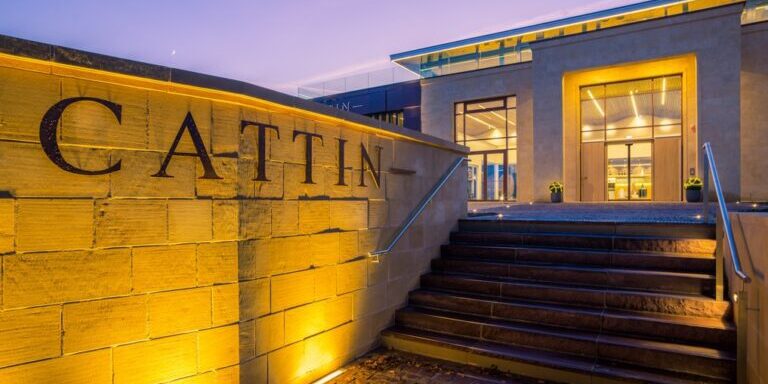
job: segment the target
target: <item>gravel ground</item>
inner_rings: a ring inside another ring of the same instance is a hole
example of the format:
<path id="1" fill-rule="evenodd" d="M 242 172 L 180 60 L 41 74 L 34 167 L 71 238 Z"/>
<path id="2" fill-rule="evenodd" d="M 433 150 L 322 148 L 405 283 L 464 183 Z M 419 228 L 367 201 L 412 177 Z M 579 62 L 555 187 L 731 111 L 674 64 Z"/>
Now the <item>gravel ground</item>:
<path id="1" fill-rule="evenodd" d="M 379 349 L 369 353 L 346 366 L 342 374 L 329 382 L 333 384 L 357 384 L 361 383 L 376 384 L 408 383 L 419 384 L 549 384 L 545 381 L 532 379 L 505 373 L 495 370 L 461 365 L 402 352 Z"/>

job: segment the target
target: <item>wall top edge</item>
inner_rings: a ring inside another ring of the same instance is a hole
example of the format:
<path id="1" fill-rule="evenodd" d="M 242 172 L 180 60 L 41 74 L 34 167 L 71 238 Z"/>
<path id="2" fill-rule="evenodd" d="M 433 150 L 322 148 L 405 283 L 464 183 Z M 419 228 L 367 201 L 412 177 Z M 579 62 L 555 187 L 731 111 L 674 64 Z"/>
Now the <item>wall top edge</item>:
<path id="1" fill-rule="evenodd" d="M 146 80 L 199 88 L 217 92 L 223 92 L 255 99 L 293 109 L 298 114 L 319 114 L 340 124 L 346 128 L 365 131 L 376 134 L 419 143 L 462 154 L 469 153 L 467 148 L 455 143 L 347 111 L 340 110 L 323 104 L 282 93 L 246 82 L 180 69 L 126 59 L 9 36 L 0 34 L 0 54 L 40 62 L 54 66 L 67 66 L 132 77 Z"/>

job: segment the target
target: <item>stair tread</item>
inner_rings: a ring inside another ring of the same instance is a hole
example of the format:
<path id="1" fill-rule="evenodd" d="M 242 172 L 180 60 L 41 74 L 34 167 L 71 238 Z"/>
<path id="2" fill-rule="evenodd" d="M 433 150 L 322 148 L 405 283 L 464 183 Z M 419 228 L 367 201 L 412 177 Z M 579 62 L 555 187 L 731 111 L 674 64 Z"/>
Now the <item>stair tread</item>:
<path id="1" fill-rule="evenodd" d="M 509 232 L 505 231 L 501 232 L 485 231 L 472 231 L 463 230 L 450 233 L 452 234 L 501 234 L 527 236 L 561 236 L 576 237 L 599 238 L 604 238 L 608 237 L 620 239 L 643 239 L 654 240 L 658 239 L 663 240 L 698 240 L 715 242 L 717 239 L 705 238 L 697 238 L 673 236 L 662 236 L 650 235 L 646 236 L 640 235 L 610 234 L 600 234 L 571 232 Z"/>
<path id="2" fill-rule="evenodd" d="M 429 309 L 416 309 L 409 307 L 399 311 L 417 313 L 435 317 L 440 317 L 502 328 L 511 329 L 524 332 L 542 334 L 563 338 L 633 347 L 637 347 L 659 351 L 721 360 L 736 361 L 733 352 L 715 348 L 691 345 L 680 343 L 656 341 L 624 336 L 607 335 L 589 331 L 577 330 L 568 330 L 537 324 L 529 324 L 513 323 L 501 320 L 484 318 L 483 317 Z"/>
<path id="3" fill-rule="evenodd" d="M 490 264 L 495 265 L 506 265 L 515 268 L 533 268 L 553 270 L 560 270 L 564 271 L 569 270 L 588 272 L 634 274 L 652 276 L 677 277 L 684 277 L 706 279 L 713 279 L 716 277 L 710 274 L 683 272 L 648 270 L 625 268 L 614 268 L 598 267 L 578 265 L 561 264 L 555 265 L 545 265 L 525 262 L 519 263 L 507 263 L 495 261 L 460 259 L 451 258 L 446 260 L 458 260 L 486 265 Z"/>
<path id="4" fill-rule="evenodd" d="M 735 325 L 731 322 L 720 319 L 706 317 L 677 315 L 660 313 L 613 309 L 609 308 L 596 308 L 578 307 L 560 303 L 541 302 L 529 300 L 503 298 L 454 292 L 450 293 L 425 289 L 420 289 L 411 293 L 415 294 L 423 294 L 472 300 L 495 304 L 502 304 L 564 312 L 572 312 L 596 316 L 620 317 L 630 319 L 671 323 L 695 327 L 723 330 L 735 330 Z M 419 304 L 411 304 L 418 307 L 427 307 Z"/>
<path id="5" fill-rule="evenodd" d="M 447 247 L 463 247 L 481 249 L 514 250 L 525 250 L 558 251 L 585 254 L 598 254 L 602 255 L 611 254 L 633 256 L 656 257 L 667 257 L 674 258 L 715 260 L 715 255 L 704 253 L 680 253 L 653 251 L 641 252 L 635 251 L 595 249 L 567 247 L 542 246 L 526 245 L 503 245 L 497 244 L 489 245 L 485 245 L 473 243 L 451 243 L 443 246 Z M 449 258 L 455 258 L 453 255 Z"/>
<path id="6" fill-rule="evenodd" d="M 706 377 L 668 372 L 651 372 L 647 368 L 633 367 L 625 364 L 607 366 L 602 364 L 594 359 L 575 356 L 557 352 L 540 350 L 521 346 L 512 346 L 486 341 L 482 341 L 463 337 L 446 335 L 399 326 L 395 326 L 383 332 L 383 336 L 401 337 L 412 340 L 433 344 L 441 344 L 449 348 L 473 352 L 509 360 L 521 361 L 537 365 L 569 370 L 598 376 L 618 378 L 630 378 L 644 382 L 655 383 L 678 383 L 682 384 L 707 382 L 718 383 L 723 381 Z"/>
<path id="7" fill-rule="evenodd" d="M 439 271 L 433 271 L 424 276 L 441 276 L 461 278 L 467 280 L 473 280 L 485 282 L 495 282 L 509 284 L 516 284 L 546 288 L 556 288 L 578 290 L 589 292 L 599 291 L 600 292 L 610 292 L 624 294 L 632 294 L 653 295 L 661 297 L 671 297 L 685 299 L 695 299 L 711 301 L 711 297 L 705 295 L 699 294 L 644 290 L 638 289 L 619 289 L 620 287 L 594 285 L 590 286 L 575 284 L 566 284 L 536 280 L 523 279 L 463 273 Z"/>

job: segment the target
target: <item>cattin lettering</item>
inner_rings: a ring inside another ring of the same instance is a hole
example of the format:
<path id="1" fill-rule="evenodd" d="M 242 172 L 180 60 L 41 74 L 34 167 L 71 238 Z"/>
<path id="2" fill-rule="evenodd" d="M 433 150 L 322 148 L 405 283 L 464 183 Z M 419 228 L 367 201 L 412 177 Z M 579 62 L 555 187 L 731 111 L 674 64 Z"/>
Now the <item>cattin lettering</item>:
<path id="1" fill-rule="evenodd" d="M 62 100 L 51 107 L 45 114 L 41 122 L 39 132 L 42 149 L 50 160 L 62 170 L 81 175 L 100 175 L 109 174 L 121 170 L 122 161 L 118 160 L 104 169 L 90 170 L 79 168 L 65 160 L 60 150 L 57 140 L 57 128 L 62 115 L 66 108 L 78 102 L 90 102 L 98 104 L 110 110 L 120 125 L 122 118 L 122 106 L 107 100 L 89 97 L 76 97 Z M 167 171 L 168 167 L 174 156 L 193 156 L 199 158 L 205 172 L 199 179 L 222 179 L 216 172 L 192 114 L 188 111 L 166 156 L 157 172 L 150 177 L 173 178 Z M 257 155 L 258 165 L 254 181 L 270 182 L 266 170 L 266 142 L 271 139 L 270 132 L 280 140 L 280 130 L 278 126 L 244 120 L 240 124 L 240 134 L 249 128 L 255 129 L 257 134 L 258 148 Z M 323 136 L 315 133 L 294 130 L 292 139 L 295 143 L 303 138 L 305 151 L 305 178 L 303 182 L 307 184 L 314 184 L 312 172 L 312 155 L 315 142 L 324 147 Z M 382 147 L 376 146 L 377 163 L 375 167 L 368 150 L 361 143 L 361 174 L 359 186 L 366 187 L 365 174 L 369 172 L 376 187 L 380 188 L 381 153 Z M 345 164 L 345 147 L 347 140 L 337 138 L 338 156 L 338 180 L 336 184 L 342 186 L 346 185 L 344 174 Z M 176 152 L 178 145 L 185 133 L 189 136 L 195 146 L 195 153 Z"/>

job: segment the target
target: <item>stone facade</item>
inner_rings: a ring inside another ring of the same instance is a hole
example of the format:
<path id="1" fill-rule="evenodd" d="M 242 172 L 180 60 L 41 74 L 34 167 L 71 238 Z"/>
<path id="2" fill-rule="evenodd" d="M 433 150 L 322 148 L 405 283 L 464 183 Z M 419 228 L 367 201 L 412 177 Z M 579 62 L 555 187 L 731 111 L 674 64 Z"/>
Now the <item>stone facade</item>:
<path id="1" fill-rule="evenodd" d="M 768 23 L 764 22 L 743 27 L 742 39 L 741 98 L 741 179 L 742 199 L 749 201 L 768 201 L 768 158 L 764 154 L 765 149 L 768 145 L 768 107 L 768 50 L 765 49 L 768 44 Z"/>
<path id="2" fill-rule="evenodd" d="M 739 353 L 745 366 L 744 372 L 746 376 L 744 382 L 755 384 L 763 384 L 768 383 L 768 344 L 765 339 L 768 335 L 768 281 L 766 277 L 768 273 L 768 243 L 765 234 L 768 229 L 768 214 L 762 213 L 732 212 L 730 216 L 732 221 L 735 241 L 741 263 L 745 273 L 752 279 L 749 283 L 742 282 L 733 271 L 733 267 L 727 245 L 723 247 L 724 251 L 725 269 L 729 283 L 728 287 L 731 297 L 735 294 L 740 295 L 733 307 L 738 308 L 735 312 L 740 341 L 744 347 Z"/>
<path id="3" fill-rule="evenodd" d="M 378 345 L 379 331 L 391 324 L 393 312 L 404 303 L 466 207 L 466 172 L 457 172 L 393 252 L 375 264 L 365 255 L 383 244 L 421 198 L 463 151 L 463 147 L 325 108 L 301 107 L 303 101 L 285 96 L 264 97 L 108 72 L 0 53 L 0 321 L 0 383 L 48 383 L 53 376 L 62 383 L 285 383 L 313 381 Z M 120 170 L 90 176 L 66 171 L 45 156 L 39 132 L 42 117 L 52 105 L 75 96 L 96 98 L 120 105 L 119 123 L 114 112 L 92 101 L 81 101 L 65 109 L 56 127 L 56 141 L 64 159 L 75 168 L 88 171 L 103 170 L 120 162 Z M 178 133 L 189 112 L 219 180 L 208 177 L 189 130 Z M 48 46 L 61 57 L 103 67 L 104 58 Z M 323 136 L 313 139 L 312 184 L 306 183 L 306 136 L 294 137 L 294 130 Z M 262 144 L 251 125 L 241 131 L 241 121 L 277 126 L 279 135 L 269 129 Z M 379 186 L 361 156 L 365 148 L 379 173 Z M 267 181 L 254 181 L 262 161 Z M 339 183 L 340 152 L 344 156 L 343 183 Z M 196 74 L 201 85 L 220 80 Z M 167 158 L 177 136 L 181 134 L 175 156 Z M 168 177 L 155 177 L 166 160 Z M 264 159 L 259 158 L 259 145 L 264 145 Z M 180 72 L 187 83 L 192 74 Z"/>
<path id="4" fill-rule="evenodd" d="M 762 164 L 758 155 L 764 144 L 759 133 L 765 119 L 758 105 L 764 102 L 765 55 L 763 47 L 765 23 L 742 27 L 740 19 L 743 4 L 736 4 L 687 14 L 532 43 L 533 62 L 430 78 L 422 80 L 422 131 L 449 141 L 453 139 L 454 103 L 500 96 L 517 96 L 519 201 L 549 201 L 548 184 L 556 180 L 565 181 L 565 201 L 580 201 L 580 158 L 576 116 L 566 88 L 568 76 L 590 72 L 610 75 L 595 83 L 616 81 L 621 71 L 629 72 L 622 80 L 641 78 L 652 72 L 665 72 L 658 68 L 640 68 L 646 64 L 664 66 L 665 62 L 690 57 L 695 61 L 693 69 L 665 68 L 669 72 L 685 72 L 690 78 L 687 87 L 685 140 L 683 151 L 683 178 L 701 171 L 700 143 L 711 142 L 716 155 L 721 180 L 729 200 L 748 199 L 765 199 L 766 185 L 758 175 L 760 168 L 749 164 Z"/>
<path id="5" fill-rule="evenodd" d="M 518 179 L 518 201 L 531 201 L 534 195 L 533 186 L 534 175 L 533 152 L 533 93 L 531 81 L 532 68 L 530 63 L 525 63 L 451 75 L 446 77 L 438 77 L 422 80 L 422 131 L 445 140 L 454 140 L 454 103 L 497 97 L 516 96 L 516 111 Z"/>

